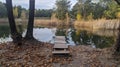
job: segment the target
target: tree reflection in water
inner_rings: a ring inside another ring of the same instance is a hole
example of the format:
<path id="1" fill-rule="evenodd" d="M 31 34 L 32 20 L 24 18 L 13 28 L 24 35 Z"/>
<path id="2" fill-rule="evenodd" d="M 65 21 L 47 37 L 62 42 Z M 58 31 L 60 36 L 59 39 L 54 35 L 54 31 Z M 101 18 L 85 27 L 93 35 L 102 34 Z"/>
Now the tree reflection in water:
<path id="1" fill-rule="evenodd" d="M 117 36 L 117 32 L 119 31 L 111 30 L 81 30 L 78 28 L 79 29 L 72 28 L 66 27 L 68 28 L 62 27 L 57 27 L 59 28 L 54 28 L 55 29 L 56 31 L 56 33 L 54 33 L 50 34 L 50 36 L 54 36 L 52 35 L 55 34 L 57 36 L 66 36 L 66 40 L 68 44 L 73 45 L 89 45 L 93 46 L 97 48 L 101 48 L 112 47 L 115 43 L 116 38 Z M 9 38 L 9 32 L 10 34 L 9 27 L 10 26 L 0 26 L 0 38 L 3 38 L 4 36 Z M 50 32 L 53 28 L 49 28 L 45 29 L 47 28 L 39 28 L 40 29 L 39 30 L 43 29 L 43 30 L 48 32 L 41 32 L 42 31 L 33 32 L 38 34 L 41 33 L 45 35 L 43 36 L 44 35 L 40 36 L 42 35 L 35 36 L 42 39 L 43 39 L 45 38 L 43 37 L 47 35 L 45 33 L 47 33 L 48 36 L 49 32 L 47 30 L 50 30 Z M 19 32 L 25 31 L 25 28 L 20 26 L 18 26 Z M 35 28 L 33 29 L 38 29 L 38 28 Z"/>
<path id="2" fill-rule="evenodd" d="M 97 34 L 83 30 L 75 30 L 71 32 L 71 36 L 73 41 L 74 41 L 76 45 L 92 45 L 97 48 L 101 48 L 110 47 L 115 43 L 115 37 L 113 36 L 101 36 Z"/>

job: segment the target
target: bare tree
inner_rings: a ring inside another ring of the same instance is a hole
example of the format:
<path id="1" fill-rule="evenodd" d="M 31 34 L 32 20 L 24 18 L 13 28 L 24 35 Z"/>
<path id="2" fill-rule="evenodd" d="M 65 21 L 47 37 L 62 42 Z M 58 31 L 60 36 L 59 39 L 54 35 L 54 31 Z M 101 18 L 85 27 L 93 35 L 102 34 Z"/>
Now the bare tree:
<path id="1" fill-rule="evenodd" d="M 34 21 L 34 16 L 35 4 L 35 0 L 30 0 L 29 3 L 30 1 L 29 14 L 29 18 L 28 22 L 27 31 L 25 38 L 25 39 L 29 40 L 30 39 L 34 39 L 33 34 Z"/>
<path id="2" fill-rule="evenodd" d="M 22 43 L 22 37 L 18 32 L 16 28 L 16 26 L 13 14 L 12 4 L 12 0 L 6 0 L 6 4 L 8 16 L 9 23 L 11 32 L 11 35 L 14 43 L 18 45 L 21 45 Z"/>

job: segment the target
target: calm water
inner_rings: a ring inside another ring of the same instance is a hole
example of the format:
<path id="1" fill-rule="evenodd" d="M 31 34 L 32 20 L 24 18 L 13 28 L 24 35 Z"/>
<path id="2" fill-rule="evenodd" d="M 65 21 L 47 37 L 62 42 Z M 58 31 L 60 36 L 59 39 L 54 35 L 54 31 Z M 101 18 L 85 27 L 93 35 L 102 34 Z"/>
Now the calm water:
<path id="1" fill-rule="evenodd" d="M 66 41 L 68 45 L 89 45 L 93 47 L 94 48 L 101 48 L 112 47 L 115 42 L 117 35 L 117 31 L 113 30 L 85 30 L 77 28 L 76 29 L 72 28 L 66 28 L 68 29 L 64 28 L 40 28 L 36 27 L 38 28 L 34 28 L 34 33 L 33 33 L 35 38 L 40 41 L 45 42 L 55 43 L 54 42 L 53 38 L 55 35 L 62 36 L 66 36 Z M 5 25 L 1 25 L 3 26 L 0 26 L 0 43 L 11 41 L 12 41 L 11 36 L 10 38 L 10 33 L 9 26 Z M 22 27 L 18 26 L 17 27 L 17 28 L 22 35 L 24 36 L 26 32 L 26 31 L 25 27 L 23 30 Z"/>

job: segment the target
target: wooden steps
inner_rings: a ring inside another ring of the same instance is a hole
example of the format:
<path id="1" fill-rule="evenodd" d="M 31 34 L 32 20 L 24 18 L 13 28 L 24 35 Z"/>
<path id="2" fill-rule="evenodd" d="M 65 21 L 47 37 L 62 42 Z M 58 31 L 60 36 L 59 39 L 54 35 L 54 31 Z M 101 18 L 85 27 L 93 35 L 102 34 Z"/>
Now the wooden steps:
<path id="1" fill-rule="evenodd" d="M 56 48 L 60 48 L 67 49 L 69 47 L 65 44 L 55 44 L 53 48 L 56 49 Z"/>
<path id="2" fill-rule="evenodd" d="M 51 53 L 56 54 L 69 54 L 71 52 L 67 51 L 54 51 Z"/>
<path id="3" fill-rule="evenodd" d="M 63 36 L 56 36 L 55 39 L 55 43 L 53 49 L 52 54 L 69 54 L 70 53 L 68 49 L 68 45 L 66 45 L 65 37 Z"/>
<path id="4" fill-rule="evenodd" d="M 66 42 L 64 41 L 55 41 L 55 44 L 66 44 Z"/>

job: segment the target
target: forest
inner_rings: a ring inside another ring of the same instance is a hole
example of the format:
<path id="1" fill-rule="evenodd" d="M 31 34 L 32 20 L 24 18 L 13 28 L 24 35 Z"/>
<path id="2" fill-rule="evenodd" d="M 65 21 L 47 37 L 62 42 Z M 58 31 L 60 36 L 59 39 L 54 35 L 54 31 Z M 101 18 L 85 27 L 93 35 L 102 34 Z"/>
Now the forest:
<path id="1" fill-rule="evenodd" d="M 63 18 L 65 14 L 68 13 L 71 18 L 74 19 L 83 19 L 87 20 L 92 19 L 99 19 L 103 18 L 110 19 L 115 19 L 120 18 L 120 8 L 119 6 L 115 1 L 111 0 L 100 0 L 97 2 L 93 2 L 92 0 L 88 0 L 82 1 L 83 0 L 78 0 L 76 4 L 73 6 L 69 5 L 71 4 L 71 2 L 66 0 L 67 1 L 62 0 L 61 2 L 56 2 L 56 8 L 50 9 L 35 9 L 35 17 L 51 17 L 53 13 L 56 13 L 57 15 L 57 12 L 62 11 L 63 15 L 60 14 Z M 14 6 L 13 9 L 14 15 L 16 18 L 27 17 L 28 15 L 28 11 L 29 13 L 28 9 L 24 8 L 20 6 Z M 5 3 L 0 2 L 0 17 L 2 18 L 6 18 L 7 16 L 6 10 Z M 62 8 L 63 7 L 65 8 Z"/>

